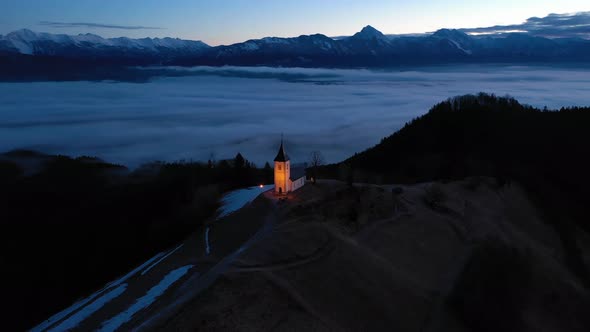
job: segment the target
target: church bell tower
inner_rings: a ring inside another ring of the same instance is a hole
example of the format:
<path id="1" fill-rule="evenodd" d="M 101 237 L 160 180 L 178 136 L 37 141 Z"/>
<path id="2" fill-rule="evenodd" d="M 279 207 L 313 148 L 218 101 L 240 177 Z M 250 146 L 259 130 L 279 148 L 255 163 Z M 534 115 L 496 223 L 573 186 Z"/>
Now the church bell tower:
<path id="1" fill-rule="evenodd" d="M 281 137 L 281 144 L 277 155 L 274 160 L 274 173 L 275 189 L 275 193 L 280 194 L 286 194 L 291 191 L 290 184 L 290 161 L 288 155 L 285 153 L 284 148 L 283 140 Z"/>

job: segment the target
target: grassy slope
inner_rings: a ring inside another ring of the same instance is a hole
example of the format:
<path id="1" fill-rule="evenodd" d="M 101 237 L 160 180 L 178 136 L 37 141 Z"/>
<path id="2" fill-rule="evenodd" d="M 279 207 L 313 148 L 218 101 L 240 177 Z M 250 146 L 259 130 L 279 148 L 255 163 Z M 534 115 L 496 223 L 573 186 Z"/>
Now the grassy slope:
<path id="1" fill-rule="evenodd" d="M 429 331 L 585 331 L 590 325 L 584 310 L 590 303 L 590 292 L 582 288 L 580 281 L 565 266 L 559 238 L 553 229 L 542 222 L 537 210 L 520 187 L 514 184 L 501 187 L 490 177 L 439 184 L 425 183 L 402 187 L 398 194 L 392 194 L 390 186 L 356 185 L 348 188 L 344 183 L 322 181 L 317 185 L 307 185 L 278 206 L 280 219 L 271 233 L 245 252 L 213 286 L 191 302 L 163 325 L 159 330 L 262 330 Z M 433 185 L 442 193 L 434 206 L 427 198 Z M 527 258 L 522 267 L 514 268 L 512 262 L 520 263 L 520 257 Z M 496 239 L 491 247 L 487 246 L 490 238 Z"/>

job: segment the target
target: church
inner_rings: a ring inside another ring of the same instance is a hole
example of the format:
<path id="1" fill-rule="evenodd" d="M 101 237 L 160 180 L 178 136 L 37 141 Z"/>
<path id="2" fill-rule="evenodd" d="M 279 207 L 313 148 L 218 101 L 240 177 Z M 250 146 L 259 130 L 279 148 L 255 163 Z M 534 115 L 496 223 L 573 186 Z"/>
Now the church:
<path id="1" fill-rule="evenodd" d="M 285 153 L 283 141 L 281 139 L 281 144 L 277 155 L 274 160 L 274 173 L 275 193 L 281 195 L 294 191 L 304 186 L 305 182 L 305 166 L 299 166 L 291 167 L 290 160 L 287 154 Z"/>

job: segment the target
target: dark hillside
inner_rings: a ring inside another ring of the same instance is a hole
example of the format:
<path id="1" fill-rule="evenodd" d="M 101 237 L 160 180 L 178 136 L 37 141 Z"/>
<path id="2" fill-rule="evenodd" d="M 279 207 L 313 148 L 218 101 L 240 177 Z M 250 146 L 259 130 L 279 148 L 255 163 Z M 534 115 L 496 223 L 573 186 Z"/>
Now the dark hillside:
<path id="1" fill-rule="evenodd" d="M 63 156 L 51 156 L 25 151 L 17 151 L 0 155 L 0 259 L 1 270 L 0 307 L 7 309 L 5 324 L 15 331 L 30 328 L 55 313 L 129 271 L 157 253 L 177 243 L 199 229 L 207 219 L 214 216 L 222 193 L 234 188 L 258 184 L 264 181 L 265 171 L 254 167 L 240 155 L 241 164 L 233 160 L 207 163 L 155 163 L 131 172 L 122 166 L 114 165 L 89 157 L 71 158 Z"/>
<path id="2" fill-rule="evenodd" d="M 452 98 L 436 105 L 426 114 L 409 122 L 397 132 L 383 139 L 379 144 L 340 163 L 323 168 L 324 175 L 332 177 L 341 176 L 348 168 L 357 182 L 384 182 L 407 183 L 444 179 L 450 180 L 473 175 L 495 176 L 503 181 L 515 180 L 532 185 L 543 185 L 559 190 L 561 195 L 567 195 L 574 206 L 583 207 L 583 202 L 590 192 L 590 157 L 587 152 L 590 141 L 590 108 L 565 108 L 558 111 L 544 111 L 520 104 L 513 98 L 481 94 Z"/>
<path id="3" fill-rule="evenodd" d="M 338 164 L 326 166 L 321 171 L 327 177 L 351 178 L 355 182 L 411 183 L 424 181 L 461 179 L 467 176 L 487 175 L 497 178 L 500 186 L 516 180 L 523 185 L 546 213 L 546 219 L 555 225 L 563 240 L 564 246 L 570 254 L 570 266 L 588 281 L 589 277 L 579 256 L 574 237 L 576 225 L 588 231 L 590 227 L 587 200 L 590 195 L 590 157 L 588 153 L 590 140 L 590 108 L 566 108 L 556 111 L 541 110 L 521 104 L 513 98 L 482 94 L 451 98 L 436 105 L 426 114 L 409 122 L 399 131 L 384 139 L 377 145 Z"/>

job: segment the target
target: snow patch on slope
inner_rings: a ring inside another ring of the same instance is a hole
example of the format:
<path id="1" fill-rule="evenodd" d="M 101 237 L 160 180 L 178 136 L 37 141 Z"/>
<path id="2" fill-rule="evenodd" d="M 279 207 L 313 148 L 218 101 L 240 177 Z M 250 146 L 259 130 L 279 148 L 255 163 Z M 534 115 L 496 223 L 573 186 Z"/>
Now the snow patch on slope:
<path id="1" fill-rule="evenodd" d="M 31 332 L 36 332 L 45 331 L 51 326 L 55 323 L 63 319 L 72 313 L 85 305 L 91 301 L 104 291 L 104 289 L 93 294 L 85 299 L 79 301 L 74 304 L 68 308 L 56 314 L 37 326 L 31 329 Z"/>
<path id="2" fill-rule="evenodd" d="M 147 273 L 153 268 L 165 259 L 177 251 L 182 247 L 185 245 L 183 244 L 181 244 L 165 255 L 141 272 L 141 275 L 145 275 Z"/>
<path id="3" fill-rule="evenodd" d="M 221 201 L 222 205 L 219 211 L 219 218 L 224 217 L 240 209 L 251 202 L 261 194 L 267 191 L 274 189 L 274 185 L 265 185 L 263 186 L 256 186 L 243 189 L 236 190 L 229 193 L 224 196 Z"/>
<path id="4" fill-rule="evenodd" d="M 46 331 L 50 327 L 63 319 L 69 315 L 90 303 L 101 294 L 112 288 L 120 285 L 132 276 L 136 274 L 157 259 L 161 257 L 165 253 L 159 253 L 130 272 L 122 277 L 109 283 L 102 289 L 94 293 L 88 297 L 75 303 L 71 306 L 54 315 L 42 323 L 32 329 L 31 332 L 35 332 Z M 107 296 L 110 292 L 102 296 Z M 73 317 L 79 314 L 77 313 L 71 317 Z M 97 300 L 100 301 L 102 297 Z"/>
<path id="5" fill-rule="evenodd" d="M 246 42 L 243 44 L 241 46 L 242 49 L 248 51 L 254 51 L 259 49 L 260 47 L 254 42 L 248 41 L 250 42 Z"/>
<path id="6" fill-rule="evenodd" d="M 93 302 L 65 320 L 58 325 L 48 330 L 49 332 L 66 331 L 70 330 L 78 326 L 82 322 L 109 302 L 124 293 L 127 287 L 127 284 L 122 284 L 108 292 Z"/>
<path id="7" fill-rule="evenodd" d="M 453 40 L 448 40 L 452 43 L 460 50 L 467 54 L 472 54 L 472 51 L 470 50 L 465 49 L 457 42 Z"/>
<path id="8" fill-rule="evenodd" d="M 120 328 L 124 324 L 132 319 L 133 315 L 152 304 L 160 296 L 174 283 L 186 274 L 194 265 L 188 265 L 169 272 L 157 285 L 156 285 L 149 290 L 144 296 L 136 300 L 136 302 L 123 312 L 122 312 L 103 323 L 99 331 L 114 331 Z"/>

